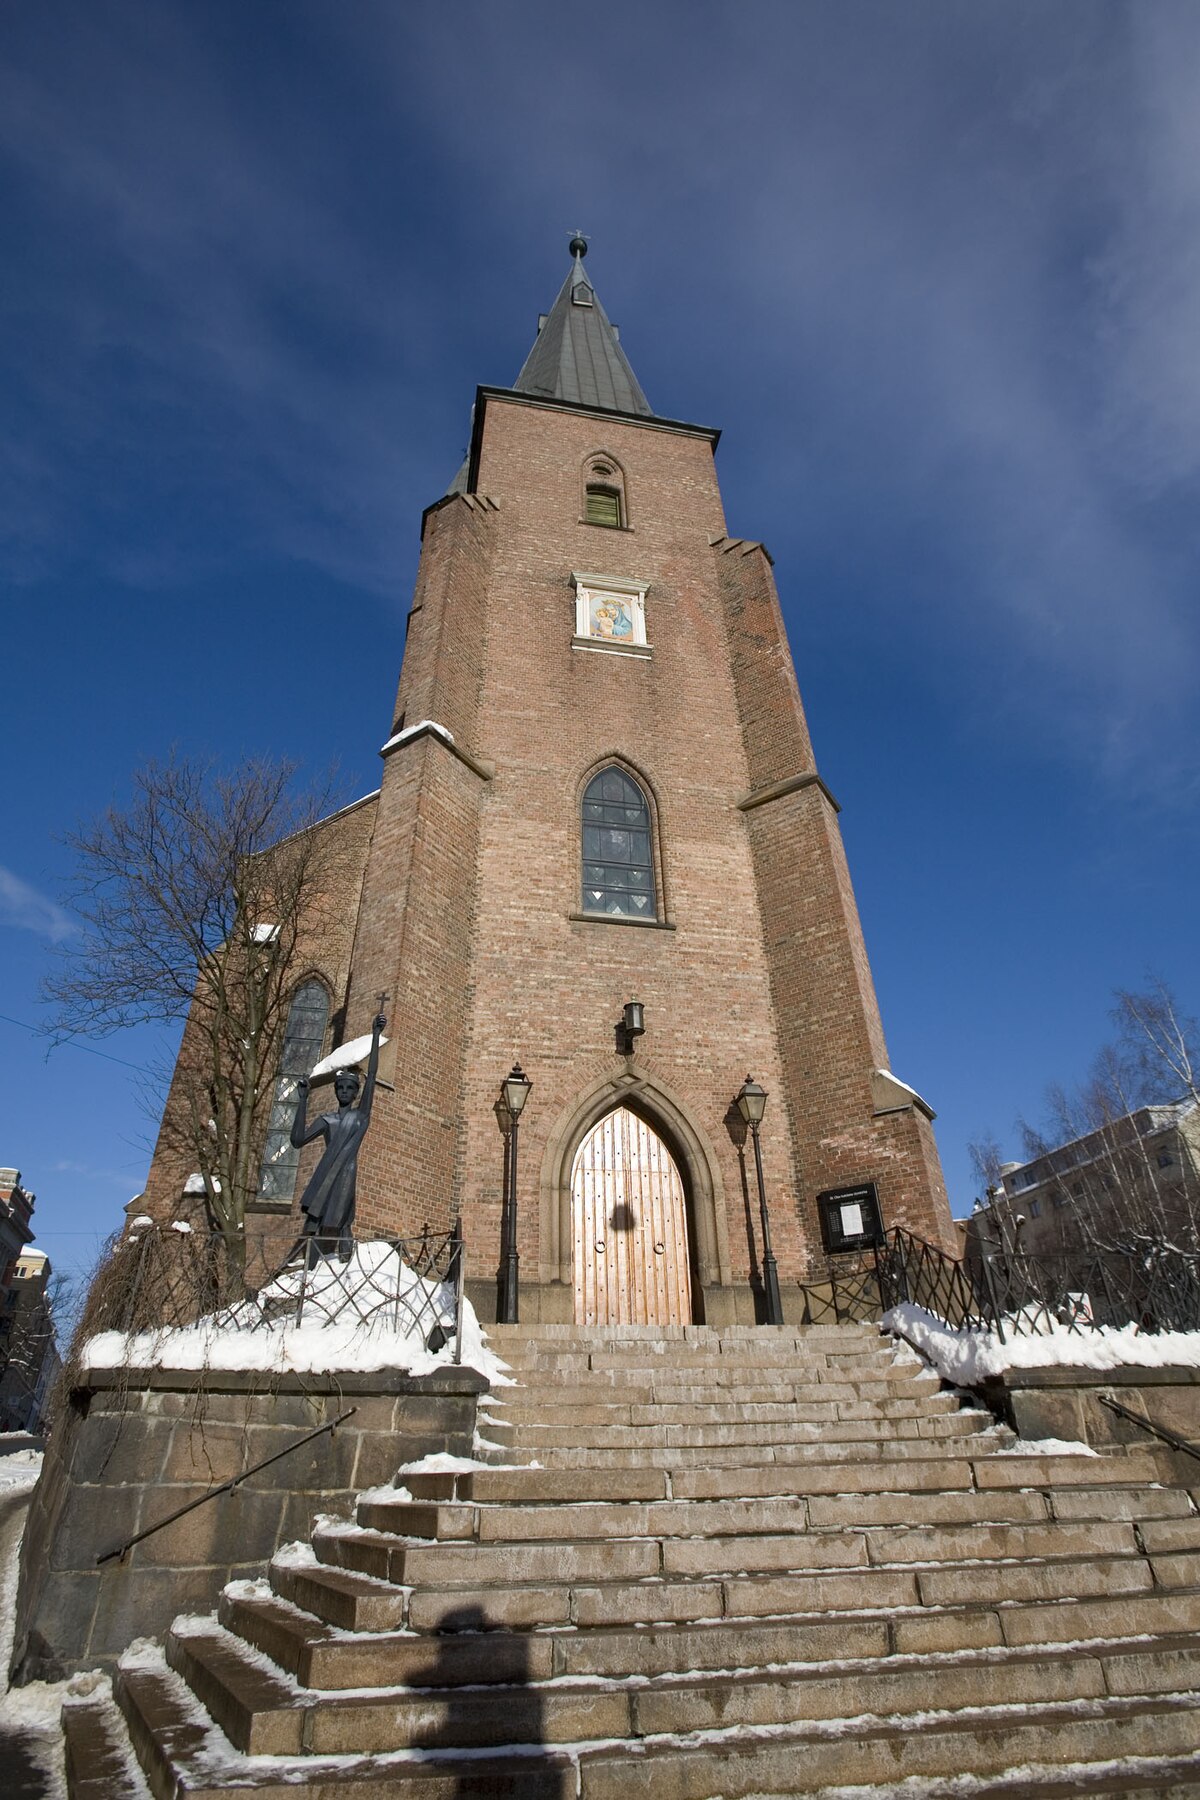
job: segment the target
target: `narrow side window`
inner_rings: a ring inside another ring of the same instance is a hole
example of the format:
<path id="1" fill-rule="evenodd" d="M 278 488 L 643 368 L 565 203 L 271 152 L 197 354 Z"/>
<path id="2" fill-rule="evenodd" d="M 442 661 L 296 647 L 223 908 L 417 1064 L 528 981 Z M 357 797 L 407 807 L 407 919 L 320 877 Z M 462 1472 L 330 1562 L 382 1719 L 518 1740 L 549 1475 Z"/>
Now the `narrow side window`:
<path id="1" fill-rule="evenodd" d="M 290 1202 L 294 1194 L 300 1152 L 290 1145 L 290 1132 L 297 1108 L 297 1077 L 308 1073 L 320 1059 L 328 1020 L 328 997 L 321 982 L 308 981 L 296 990 L 288 1015 L 263 1157 L 258 1196 L 264 1201 Z"/>

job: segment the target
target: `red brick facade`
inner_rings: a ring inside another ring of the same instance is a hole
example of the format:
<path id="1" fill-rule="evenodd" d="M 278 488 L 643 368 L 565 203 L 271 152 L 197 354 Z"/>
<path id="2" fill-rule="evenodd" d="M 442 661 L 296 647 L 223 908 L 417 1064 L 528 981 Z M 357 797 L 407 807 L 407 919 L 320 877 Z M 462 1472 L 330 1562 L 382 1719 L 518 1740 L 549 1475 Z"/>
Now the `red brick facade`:
<path id="1" fill-rule="evenodd" d="M 365 1033 L 384 988 L 391 1022 L 380 1070 L 395 1092 L 380 1091 L 360 1161 L 358 1229 L 409 1230 L 462 1213 L 472 1277 L 491 1278 L 499 1256 L 502 1146 L 492 1109 L 500 1080 L 518 1057 L 534 1083 L 520 1131 L 522 1317 L 572 1317 L 569 1176 L 580 1136 L 620 1099 L 640 1109 L 671 1145 L 685 1180 L 701 1317 L 753 1317 L 748 1280 L 757 1258 L 757 1220 L 726 1114 L 748 1069 L 770 1092 L 762 1137 L 775 1249 L 785 1290 L 825 1272 L 815 1197 L 824 1188 L 876 1181 L 885 1219 L 952 1247 L 949 1215 L 927 1111 L 885 1079 L 886 1051 L 833 802 L 817 775 L 766 551 L 726 536 L 711 432 L 486 389 L 477 403 L 471 493 L 448 498 L 428 513 L 392 735 L 434 720 L 449 735 L 421 729 L 386 748 L 349 967 L 335 954 L 325 976 L 345 999 L 342 1037 Z M 586 780 L 610 760 L 627 768 L 647 793 L 654 819 L 658 921 L 618 921 L 582 915 L 580 802 Z M 648 657 L 597 651 L 576 643 L 574 570 L 645 583 Z M 598 452 L 622 474 L 626 522 L 618 530 L 583 522 L 583 470 Z M 645 1004 L 647 1029 L 631 1059 L 620 1054 L 614 1028 L 630 998 Z"/>

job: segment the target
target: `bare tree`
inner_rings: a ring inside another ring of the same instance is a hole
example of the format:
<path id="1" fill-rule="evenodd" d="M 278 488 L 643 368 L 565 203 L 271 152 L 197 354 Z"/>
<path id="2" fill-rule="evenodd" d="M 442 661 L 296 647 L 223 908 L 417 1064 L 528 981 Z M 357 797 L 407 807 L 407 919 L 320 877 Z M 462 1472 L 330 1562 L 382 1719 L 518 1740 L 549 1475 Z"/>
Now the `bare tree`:
<path id="1" fill-rule="evenodd" d="M 186 1021 L 158 1146 L 200 1174 L 209 1225 L 220 1233 L 234 1265 L 244 1260 L 244 1212 L 256 1191 L 271 1079 L 295 981 L 338 900 L 339 835 L 318 829 L 333 801 L 328 780 L 318 790 L 297 791 L 294 764 L 249 760 L 232 772 L 176 756 L 138 771 L 129 808 L 109 811 L 68 839 L 78 859 L 68 899 L 85 924 L 79 941 L 66 944 L 45 992 L 57 1009 L 53 1028 L 61 1035 L 104 1035 L 136 1023 Z"/>
<path id="2" fill-rule="evenodd" d="M 1173 1086 L 1176 1095 L 1200 1103 L 1200 1026 L 1194 1018 L 1183 1014 L 1169 986 L 1160 978 L 1155 976 L 1146 992 L 1117 990 L 1112 1017 L 1118 1029 L 1122 1062 L 1139 1083 L 1144 1101 L 1149 1101 L 1166 1086 Z"/>
<path id="3" fill-rule="evenodd" d="M 1167 984 L 1158 978 L 1143 992 L 1118 989 L 1112 1014 L 1117 1037 L 1099 1050 L 1085 1079 L 1073 1090 L 1056 1083 L 1047 1092 L 1047 1122 L 1040 1129 L 1021 1124 L 1026 1158 L 1043 1160 L 1049 1172 L 1051 1200 L 1060 1211 L 1060 1237 L 1091 1249 L 1171 1249 L 1194 1255 L 1200 1247 L 1200 1191 L 1195 1157 L 1200 1150 L 1200 1115 L 1191 1111 L 1199 1104 L 1200 1034 L 1180 1008 Z"/>

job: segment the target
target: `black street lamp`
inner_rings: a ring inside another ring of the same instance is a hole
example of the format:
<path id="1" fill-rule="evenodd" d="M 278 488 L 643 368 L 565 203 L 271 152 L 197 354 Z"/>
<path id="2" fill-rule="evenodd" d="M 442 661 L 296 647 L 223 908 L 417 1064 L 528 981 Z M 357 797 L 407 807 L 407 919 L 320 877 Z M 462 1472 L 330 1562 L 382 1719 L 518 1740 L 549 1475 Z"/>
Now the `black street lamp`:
<path id="1" fill-rule="evenodd" d="M 770 1228 L 763 1173 L 759 1133 L 759 1127 L 764 1114 L 767 1097 L 766 1091 L 748 1075 L 736 1097 L 738 1111 L 751 1133 L 754 1147 L 763 1247 L 762 1265 L 768 1324 L 779 1326 L 784 1324 L 776 1261 L 771 1247 Z"/>
<path id="2" fill-rule="evenodd" d="M 502 1277 L 498 1322 L 519 1323 L 519 1256 L 517 1246 L 517 1168 L 518 1122 L 532 1085 L 517 1062 L 501 1084 L 500 1095 L 494 1109 L 505 1140 L 505 1176 Z"/>

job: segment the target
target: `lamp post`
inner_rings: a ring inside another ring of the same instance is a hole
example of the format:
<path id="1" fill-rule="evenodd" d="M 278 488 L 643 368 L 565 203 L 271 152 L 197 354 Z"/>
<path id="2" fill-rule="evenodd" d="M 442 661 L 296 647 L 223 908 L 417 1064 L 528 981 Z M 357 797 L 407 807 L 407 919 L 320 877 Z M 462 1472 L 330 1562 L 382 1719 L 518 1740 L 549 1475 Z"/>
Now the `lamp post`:
<path id="1" fill-rule="evenodd" d="M 769 1218 L 762 1165 L 759 1131 L 768 1095 L 765 1090 L 748 1074 L 736 1098 L 737 1108 L 753 1139 L 763 1247 L 762 1265 L 768 1324 L 782 1326 L 784 1322 L 776 1262 L 771 1245 Z"/>
<path id="2" fill-rule="evenodd" d="M 499 1099 L 495 1107 L 496 1115 L 505 1139 L 506 1162 L 505 1175 L 504 1241 L 500 1305 L 498 1311 L 499 1323 L 519 1323 L 519 1256 L 517 1246 L 517 1170 L 518 1122 L 532 1085 L 517 1062 L 501 1084 Z"/>

